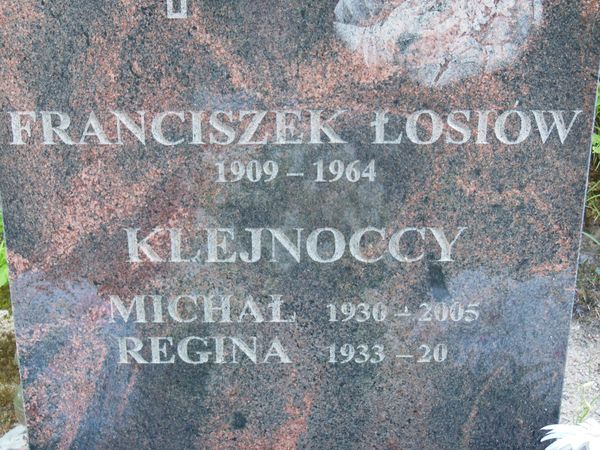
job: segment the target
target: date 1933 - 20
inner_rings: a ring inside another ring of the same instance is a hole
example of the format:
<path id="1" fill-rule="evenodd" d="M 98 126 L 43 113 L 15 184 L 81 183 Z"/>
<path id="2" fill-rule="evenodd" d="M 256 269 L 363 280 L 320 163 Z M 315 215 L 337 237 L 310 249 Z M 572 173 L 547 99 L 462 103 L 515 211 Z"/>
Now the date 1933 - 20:
<path id="1" fill-rule="evenodd" d="M 327 347 L 328 353 L 328 363 L 333 364 L 378 364 L 386 360 L 387 356 L 383 345 L 379 344 L 369 345 L 363 344 L 355 345 L 347 343 L 342 345 L 332 344 Z M 448 359 L 448 347 L 446 343 L 433 344 L 435 345 L 424 344 L 419 346 L 417 351 L 398 354 L 394 354 L 396 360 L 413 360 L 420 364 L 427 363 L 442 363 Z"/>

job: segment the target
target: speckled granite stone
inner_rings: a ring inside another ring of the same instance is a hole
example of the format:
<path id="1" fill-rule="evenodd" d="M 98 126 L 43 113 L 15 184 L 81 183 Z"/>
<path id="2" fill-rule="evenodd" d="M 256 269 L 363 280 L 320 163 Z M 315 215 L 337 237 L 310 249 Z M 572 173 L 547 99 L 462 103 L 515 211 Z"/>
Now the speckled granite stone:
<path id="1" fill-rule="evenodd" d="M 0 6 L 0 180 L 31 449 L 466 449 L 541 449 L 539 428 L 557 421 L 573 295 L 600 45 L 596 0 L 481 1 L 251 0 L 193 0 L 173 2 L 173 18 L 167 18 L 167 0 L 3 0 Z M 562 139 L 554 128 L 546 138 L 533 111 L 564 111 L 565 127 L 572 126 Z M 249 114 L 239 123 L 241 111 L 270 111 L 252 141 L 268 143 L 242 145 L 241 131 L 261 115 Z M 264 172 L 262 180 L 232 182 L 231 162 L 242 161 L 256 177 L 256 160 Z M 223 311 L 203 312 L 204 296 L 231 302 L 232 323 L 222 323 Z M 519 110 L 531 128 L 517 145 L 517 113 L 496 128 L 503 111 Z M 388 111 L 389 121 L 378 139 L 372 125 L 378 112 Z M 136 295 L 147 295 L 146 317 L 128 303 Z M 262 229 L 262 246 L 251 247 L 249 230 Z M 226 129 L 227 115 L 208 116 L 215 111 L 232 111 L 234 126 Z M 116 110 L 131 118 L 118 134 Z M 344 236 L 343 252 L 337 257 L 334 236 Z M 142 120 L 137 111 L 145 111 L 144 138 L 136 127 Z M 322 159 L 325 182 L 314 182 Z M 275 111 L 301 111 L 280 116 L 279 135 Z M 365 176 L 354 181 L 353 161 Z M 224 164 L 223 182 L 218 182 L 218 163 Z M 160 112 L 183 112 L 166 116 L 161 131 Z M 422 109 L 433 113 L 405 118 Z"/>

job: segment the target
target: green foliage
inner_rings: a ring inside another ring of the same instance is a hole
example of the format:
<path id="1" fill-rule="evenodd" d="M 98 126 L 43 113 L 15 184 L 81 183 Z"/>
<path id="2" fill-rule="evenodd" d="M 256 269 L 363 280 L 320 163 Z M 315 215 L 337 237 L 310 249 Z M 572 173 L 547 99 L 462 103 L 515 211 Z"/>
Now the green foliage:
<path id="1" fill-rule="evenodd" d="M 594 126 L 594 131 L 592 137 L 592 160 L 587 202 L 588 214 L 588 222 L 600 222 L 600 101 L 597 99 L 596 110 L 596 116 Z M 597 90 L 597 96 L 600 97 L 600 84 Z"/>
<path id="2" fill-rule="evenodd" d="M 596 115 L 594 127 L 594 131 L 592 139 L 593 153 L 596 157 L 600 156 L 600 85 L 599 83 L 597 90 Z"/>
<path id="3" fill-rule="evenodd" d="M 3 228 L 3 223 L 2 212 L 0 209 L 0 310 L 11 310 L 10 299 L 10 295 L 8 287 L 9 280 L 8 275 L 8 270 L 6 252 L 6 247 L 4 239 Z"/>
<path id="4" fill-rule="evenodd" d="M 600 407 L 600 396 L 596 396 L 590 399 L 590 393 L 594 385 L 594 382 L 590 382 L 583 385 L 579 387 L 579 393 L 581 400 L 581 404 L 580 409 L 574 421 L 575 424 L 579 424 L 583 423 L 586 419 L 592 416 Z"/>
<path id="5" fill-rule="evenodd" d="M 19 382 L 18 368 L 15 356 L 16 349 L 14 332 L 8 320 L 4 319 L 0 321 L 0 435 L 4 434 L 16 420 L 14 405 L 15 398 Z"/>
<path id="6" fill-rule="evenodd" d="M 0 245 L 0 288 L 8 284 L 8 273 L 6 253 L 6 247 L 4 241 Z"/>
<path id="7" fill-rule="evenodd" d="M 582 262 L 579 267 L 577 283 L 577 301 L 574 307 L 574 313 L 577 319 L 584 320 L 600 320 L 600 273 L 597 271 L 598 267 L 594 264 L 587 262 Z"/>
<path id="8" fill-rule="evenodd" d="M 597 157 L 600 155 L 600 130 L 596 127 L 592 137 L 592 147 L 593 155 Z"/>
<path id="9" fill-rule="evenodd" d="M 1 209 L 0 211 L 0 289 L 8 284 L 8 271 L 6 253 L 6 247 L 4 239 L 3 228 L 3 219 Z"/>

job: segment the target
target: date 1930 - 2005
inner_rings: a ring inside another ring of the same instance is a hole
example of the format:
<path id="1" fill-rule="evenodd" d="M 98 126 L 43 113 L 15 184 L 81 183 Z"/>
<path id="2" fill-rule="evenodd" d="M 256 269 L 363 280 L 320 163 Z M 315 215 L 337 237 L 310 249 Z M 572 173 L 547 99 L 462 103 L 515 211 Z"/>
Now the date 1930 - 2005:
<path id="1" fill-rule="evenodd" d="M 403 308 L 395 311 L 384 303 L 376 303 L 372 305 L 367 303 L 353 303 L 347 302 L 339 305 L 335 304 L 327 304 L 329 322 L 383 322 L 392 318 L 409 318 L 414 316 L 418 322 L 442 322 L 469 323 L 477 321 L 480 316 L 480 307 L 479 303 L 472 303 L 465 305 L 459 302 L 450 303 L 438 302 L 431 302 L 421 303 L 417 311 L 413 312 L 406 306 Z"/>

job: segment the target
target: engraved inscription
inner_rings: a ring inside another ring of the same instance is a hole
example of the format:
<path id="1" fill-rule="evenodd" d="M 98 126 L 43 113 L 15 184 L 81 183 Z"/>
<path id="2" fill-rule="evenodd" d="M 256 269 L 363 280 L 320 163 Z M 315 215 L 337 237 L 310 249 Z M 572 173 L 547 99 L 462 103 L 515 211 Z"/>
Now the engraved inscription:
<path id="1" fill-rule="evenodd" d="M 154 113 L 143 111 L 132 112 L 112 111 L 108 114 L 91 111 L 86 114 L 86 120 L 76 123 L 69 114 L 61 111 L 10 111 L 1 119 L 9 123 L 11 134 L 10 146 L 32 144 L 82 146 L 93 144 L 101 146 L 124 146 L 131 142 L 144 146 L 155 143 L 166 147 L 188 145 L 210 147 L 282 145 L 341 145 L 349 143 L 337 128 L 343 118 L 350 119 L 354 116 L 347 110 L 337 110 L 333 113 L 315 109 L 299 111 L 165 111 Z M 369 143 L 376 145 L 400 145 L 408 143 L 424 146 L 438 144 L 464 145 L 468 143 L 483 145 L 503 144 L 512 146 L 526 143 L 531 139 L 539 139 L 543 144 L 558 137 L 561 145 L 565 144 L 582 110 L 549 109 L 545 110 L 453 110 L 447 113 L 430 110 L 419 110 L 402 114 L 392 114 L 384 110 L 369 112 L 369 123 L 360 123 L 367 131 L 372 127 Z M 325 160 L 315 165 L 323 181 L 325 177 L 343 177 L 350 180 L 366 167 L 352 161 L 337 163 Z M 402 131 L 393 135 L 390 129 L 393 124 Z"/>
<path id="2" fill-rule="evenodd" d="M 171 19 L 183 19 L 187 18 L 187 0 L 167 0 L 167 17 Z"/>

